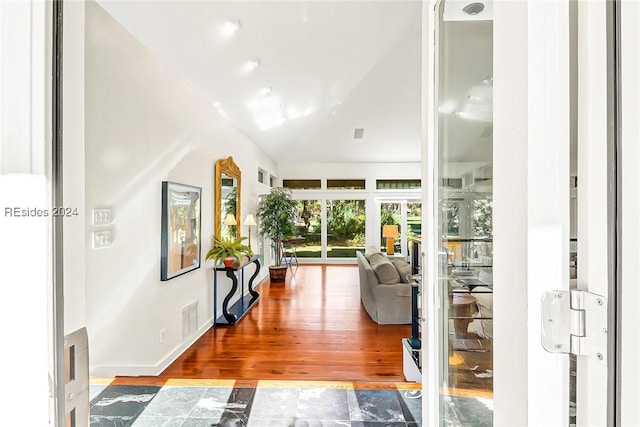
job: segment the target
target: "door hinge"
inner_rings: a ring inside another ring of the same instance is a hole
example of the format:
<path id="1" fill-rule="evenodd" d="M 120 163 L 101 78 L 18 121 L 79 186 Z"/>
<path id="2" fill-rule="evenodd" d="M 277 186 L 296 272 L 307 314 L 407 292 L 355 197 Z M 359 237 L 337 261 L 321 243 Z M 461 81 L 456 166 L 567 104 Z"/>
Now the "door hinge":
<path id="1" fill-rule="evenodd" d="M 606 365 L 607 361 L 607 299 L 603 296 L 580 290 L 573 290 L 569 291 L 553 291 L 544 293 L 542 299 L 542 345 L 545 350 L 552 353 L 565 353 L 591 357 Z"/>

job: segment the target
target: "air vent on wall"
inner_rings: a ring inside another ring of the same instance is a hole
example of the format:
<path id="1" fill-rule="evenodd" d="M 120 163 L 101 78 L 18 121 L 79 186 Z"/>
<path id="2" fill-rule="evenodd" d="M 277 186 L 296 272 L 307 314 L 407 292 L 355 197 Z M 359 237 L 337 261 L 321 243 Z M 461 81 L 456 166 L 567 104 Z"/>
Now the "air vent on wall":
<path id="1" fill-rule="evenodd" d="M 363 128 L 355 128 L 354 135 L 354 139 L 361 139 L 363 138 L 364 130 Z"/>

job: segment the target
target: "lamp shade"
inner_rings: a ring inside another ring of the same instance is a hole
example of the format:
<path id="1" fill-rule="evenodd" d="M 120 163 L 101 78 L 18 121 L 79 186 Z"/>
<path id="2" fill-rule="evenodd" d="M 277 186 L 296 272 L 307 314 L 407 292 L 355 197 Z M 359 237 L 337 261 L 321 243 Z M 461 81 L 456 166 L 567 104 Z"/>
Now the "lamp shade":
<path id="1" fill-rule="evenodd" d="M 224 225 L 237 225 L 237 222 L 235 217 L 233 213 L 228 213 L 224 221 Z"/>
<path id="2" fill-rule="evenodd" d="M 254 214 L 248 214 L 245 219 L 244 221 L 244 225 L 251 226 L 256 226 L 257 224 L 257 223 L 253 215 Z"/>
<path id="3" fill-rule="evenodd" d="M 398 229 L 398 225 L 384 225 L 382 231 L 382 237 L 389 238 L 394 238 L 398 237 L 399 233 Z"/>

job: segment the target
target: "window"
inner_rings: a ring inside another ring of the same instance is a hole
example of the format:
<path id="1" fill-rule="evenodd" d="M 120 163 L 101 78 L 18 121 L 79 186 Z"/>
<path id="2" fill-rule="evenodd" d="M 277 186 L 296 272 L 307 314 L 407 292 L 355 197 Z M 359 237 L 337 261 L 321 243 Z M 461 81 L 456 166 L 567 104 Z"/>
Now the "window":
<path id="1" fill-rule="evenodd" d="M 297 207 L 296 236 L 305 237 L 304 241 L 296 245 L 296 254 L 298 258 L 319 258 L 322 256 L 321 247 L 321 215 L 322 205 L 320 200 L 297 200 Z"/>
<path id="2" fill-rule="evenodd" d="M 288 188 L 293 190 L 312 189 L 321 189 L 321 179 L 307 180 L 289 180 L 285 179 L 283 182 L 283 187 Z"/>
<path id="3" fill-rule="evenodd" d="M 421 236 L 422 228 L 422 202 L 407 202 L 407 234 L 409 239 Z"/>
<path id="4" fill-rule="evenodd" d="M 492 238 L 493 227 L 492 226 L 492 194 L 488 194 L 481 198 L 475 198 L 473 201 L 473 238 Z"/>
<path id="5" fill-rule="evenodd" d="M 383 180 L 376 180 L 376 189 L 380 190 L 397 189 L 405 190 L 410 189 L 421 189 L 421 179 L 385 179 Z"/>
<path id="6" fill-rule="evenodd" d="M 443 235 L 451 237 L 456 236 L 460 236 L 460 212 L 462 210 L 462 205 L 463 199 L 446 199 L 441 202 L 442 228 Z"/>
<path id="7" fill-rule="evenodd" d="M 421 202 L 415 201 L 397 200 L 399 201 L 391 201 L 380 203 L 380 250 L 385 253 L 387 247 L 386 240 L 382 235 L 383 225 L 398 225 L 399 235 L 394 242 L 394 253 L 408 255 L 408 249 L 412 239 L 421 236 L 422 222 L 422 206 Z"/>
<path id="8" fill-rule="evenodd" d="M 355 251 L 364 251 L 365 242 L 366 214 L 364 200 L 326 200 L 327 216 L 327 258 L 355 258 Z"/>
<path id="9" fill-rule="evenodd" d="M 327 189 L 334 190 L 365 190 L 365 179 L 327 179 Z"/>
<path id="10" fill-rule="evenodd" d="M 258 182 L 263 183 L 264 185 L 265 181 L 265 172 L 263 170 L 259 169 L 258 170 Z"/>
<path id="11" fill-rule="evenodd" d="M 384 225 L 398 225 L 398 230 L 401 235 L 403 229 L 401 225 L 402 221 L 401 214 L 401 203 L 397 202 L 398 203 L 380 203 L 380 235 L 381 237 L 380 248 L 382 252 L 386 252 L 387 244 L 386 240 L 382 233 Z M 398 253 L 402 253 L 401 248 L 400 239 L 396 237 L 394 244 L 394 252 Z"/>

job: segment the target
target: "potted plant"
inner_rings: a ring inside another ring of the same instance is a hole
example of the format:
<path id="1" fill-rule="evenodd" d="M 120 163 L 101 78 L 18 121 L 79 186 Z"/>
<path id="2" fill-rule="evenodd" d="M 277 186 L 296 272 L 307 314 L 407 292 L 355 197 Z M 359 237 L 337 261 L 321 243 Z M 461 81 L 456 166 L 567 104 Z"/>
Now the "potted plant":
<path id="1" fill-rule="evenodd" d="M 265 236 L 271 239 L 273 243 L 275 251 L 275 265 L 269 267 L 270 273 L 270 278 L 272 282 L 281 282 L 285 280 L 287 267 L 282 265 L 283 247 L 282 241 L 286 238 L 295 234 L 295 223 L 297 216 L 297 202 L 293 200 L 291 191 L 282 187 L 273 187 L 269 193 L 262 198 L 257 207 L 257 215 L 259 219 L 259 234 L 264 237 Z"/>
<path id="2" fill-rule="evenodd" d="M 236 238 L 230 237 L 225 238 L 221 237 L 213 237 L 213 245 L 206 255 L 207 260 L 212 259 L 216 265 L 223 264 L 228 268 L 232 267 L 235 262 L 239 262 L 244 255 L 251 255 L 251 249 L 241 242 L 247 238 L 245 237 Z"/>

